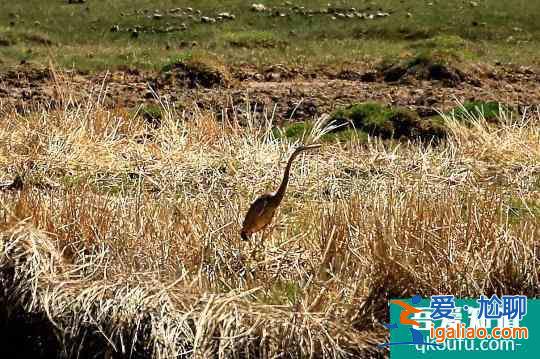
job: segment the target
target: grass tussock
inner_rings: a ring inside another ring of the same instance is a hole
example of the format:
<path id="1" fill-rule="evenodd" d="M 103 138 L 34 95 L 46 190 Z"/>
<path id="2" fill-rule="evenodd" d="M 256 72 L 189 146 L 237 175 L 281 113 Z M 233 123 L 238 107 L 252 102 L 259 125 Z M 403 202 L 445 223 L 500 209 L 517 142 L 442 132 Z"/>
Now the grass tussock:
<path id="1" fill-rule="evenodd" d="M 441 117 L 426 118 L 422 119 L 419 115 L 405 108 L 396 107 L 383 105 L 375 102 L 367 102 L 363 103 L 354 103 L 333 112 L 327 120 L 335 126 L 329 131 L 320 137 L 323 142 L 340 142 L 357 141 L 369 142 L 369 136 L 387 140 L 412 140 L 435 143 L 445 138 L 448 133 L 444 121 Z M 281 129 L 277 128 L 272 131 L 276 138 L 301 139 L 314 128 L 310 121 L 305 122 L 294 122 Z M 461 119 L 474 108 L 460 106 L 454 114 Z"/>
<path id="2" fill-rule="evenodd" d="M 220 61 L 217 57 L 206 54 L 202 54 L 199 52 L 194 52 L 180 58 L 172 62 L 167 64 L 162 69 L 157 82 L 171 83 L 172 85 L 183 84 L 192 87 L 202 87 L 209 88 L 218 86 L 225 87 L 229 86 L 232 81 L 232 77 L 226 65 Z"/>
<path id="3" fill-rule="evenodd" d="M 503 111 L 497 128 L 478 116 L 470 126 L 448 117 L 450 135 L 436 147 L 414 142 L 386 145 L 378 139 L 324 145 L 320 152 L 304 155 L 297 160 L 286 198 L 262 244 L 241 242 L 238 234 L 242 217 L 254 196 L 275 187 L 292 144 L 273 138 L 271 118 L 263 128 L 230 120 L 219 122 L 210 114 L 199 111 L 175 113 L 164 103 L 159 123 L 150 124 L 142 117 L 121 109 L 106 111 L 93 98 L 82 104 L 27 114 L 6 113 L 0 124 L 0 165 L 2 180 L 21 174 L 25 185 L 23 190 L 0 192 L 0 302 L 8 309 L 42 314 L 59 340 L 59 349 L 66 355 L 97 353 L 159 358 L 172 357 L 317 357 L 382 356 L 375 343 L 385 341 L 388 297 L 449 293 L 467 298 L 490 293 L 539 295 L 539 212 L 526 210 L 539 202 L 540 153 L 539 112 L 530 111 L 520 118 L 508 118 Z M 516 211 L 516 201 L 527 204 Z"/>

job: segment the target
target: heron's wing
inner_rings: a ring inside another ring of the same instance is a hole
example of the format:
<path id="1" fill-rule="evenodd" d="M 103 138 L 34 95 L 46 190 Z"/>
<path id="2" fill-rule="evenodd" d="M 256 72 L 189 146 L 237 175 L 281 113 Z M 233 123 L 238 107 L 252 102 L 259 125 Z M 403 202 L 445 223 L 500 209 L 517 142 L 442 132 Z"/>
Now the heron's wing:
<path id="1" fill-rule="evenodd" d="M 272 195 L 265 194 L 255 200 L 251 205 L 247 213 L 243 223 L 244 227 L 250 225 L 258 220 L 265 212 L 268 207 L 269 201 Z"/>

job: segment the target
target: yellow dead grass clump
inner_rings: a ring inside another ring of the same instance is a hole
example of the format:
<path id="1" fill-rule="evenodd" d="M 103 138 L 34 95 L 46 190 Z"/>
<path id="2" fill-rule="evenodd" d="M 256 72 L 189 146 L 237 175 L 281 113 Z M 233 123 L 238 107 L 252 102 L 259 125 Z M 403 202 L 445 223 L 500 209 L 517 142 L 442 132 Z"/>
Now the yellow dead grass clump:
<path id="1" fill-rule="evenodd" d="M 348 355 L 381 356 L 375 344 L 386 339 L 381 323 L 387 320 L 387 298 L 401 296 L 443 294 L 470 297 L 489 293 L 539 295 L 539 243 L 538 192 L 540 188 L 540 115 L 532 112 L 495 128 L 478 118 L 475 126 L 467 127 L 451 121 L 452 136 L 436 147 L 412 143 L 389 145 L 378 141 L 325 145 L 321 151 L 302 156 L 294 168 L 289 191 L 259 257 L 249 257 L 250 245 L 240 241 L 238 232 L 242 214 L 256 195 L 275 186 L 292 145 L 271 138 L 271 120 L 262 130 L 250 122 L 246 128 L 233 121 L 220 123 L 210 114 L 197 112 L 191 117 L 167 109 L 159 127 L 146 125 L 141 118 L 129 118 L 123 110 L 107 110 L 90 100 L 86 104 L 23 116 L 8 113 L 0 122 L 0 153 L 9 160 L 1 162 L 0 176 L 5 179 L 21 172 L 26 186 L 21 193 L 0 192 L 0 284 L 8 286 L 2 304 L 44 314 L 67 352 L 129 353 L 158 358 L 187 355 L 199 357 L 274 357 L 280 354 L 301 357 L 342 357 Z M 516 207 L 516 201 L 527 203 L 527 207 Z"/>

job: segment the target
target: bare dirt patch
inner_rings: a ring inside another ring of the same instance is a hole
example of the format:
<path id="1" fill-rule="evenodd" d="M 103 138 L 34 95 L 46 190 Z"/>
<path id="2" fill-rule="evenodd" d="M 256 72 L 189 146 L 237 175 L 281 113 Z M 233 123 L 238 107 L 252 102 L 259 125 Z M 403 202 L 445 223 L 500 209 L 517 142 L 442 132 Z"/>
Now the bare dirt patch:
<path id="1" fill-rule="evenodd" d="M 64 72 L 62 76 L 74 91 L 70 98 L 74 102 L 102 89 L 106 89 L 104 102 L 112 106 L 136 107 L 142 104 L 160 104 L 155 95 L 179 108 L 189 108 L 194 104 L 205 110 L 214 110 L 220 116 L 223 109 L 232 108 L 243 111 L 248 103 L 250 111 L 261 113 L 265 111 L 274 112 L 276 121 L 299 120 L 310 118 L 356 102 L 373 101 L 404 107 L 416 112 L 422 117 L 434 115 L 434 109 L 447 110 L 455 106 L 456 101 L 496 101 L 518 108 L 540 104 L 539 73 L 531 68 L 477 65 L 473 68 L 474 74 L 456 76 L 474 76 L 475 81 L 453 81 L 450 88 L 448 84 L 455 76 L 412 76 L 406 81 L 386 82 L 384 71 L 376 71 L 367 66 L 332 71 L 327 69 L 305 71 L 278 65 L 260 69 L 248 65 L 230 69 L 213 70 L 203 66 L 196 71 L 183 65 L 171 67 L 168 75 L 132 70 L 87 75 L 74 72 Z M 55 91 L 55 82 L 49 70 L 23 66 L 0 74 L 0 109 L 15 108 L 19 109 L 30 108 L 36 103 L 56 103 L 58 95 Z M 444 69 L 432 69 L 431 73 L 444 74 Z"/>

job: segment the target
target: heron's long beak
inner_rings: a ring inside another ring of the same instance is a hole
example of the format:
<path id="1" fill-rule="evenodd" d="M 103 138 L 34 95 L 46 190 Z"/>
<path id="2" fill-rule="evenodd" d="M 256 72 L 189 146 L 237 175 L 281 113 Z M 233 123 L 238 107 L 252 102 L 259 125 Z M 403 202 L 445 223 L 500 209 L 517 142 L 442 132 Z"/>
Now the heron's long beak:
<path id="1" fill-rule="evenodd" d="M 315 144 L 311 145 L 304 146 L 298 147 L 300 148 L 298 149 L 302 151 L 307 150 L 319 148 L 323 145 L 320 144 Z"/>

